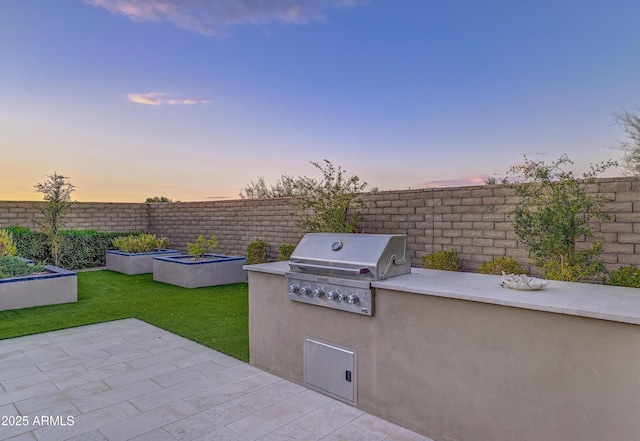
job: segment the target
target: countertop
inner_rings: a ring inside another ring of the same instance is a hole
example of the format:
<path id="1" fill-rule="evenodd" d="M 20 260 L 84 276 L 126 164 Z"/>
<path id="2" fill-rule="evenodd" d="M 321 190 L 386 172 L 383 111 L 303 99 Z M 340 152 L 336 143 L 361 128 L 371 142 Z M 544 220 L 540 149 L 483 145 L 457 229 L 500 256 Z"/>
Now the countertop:
<path id="1" fill-rule="evenodd" d="M 411 274 L 371 283 L 374 288 L 478 302 L 599 319 L 640 325 L 640 289 L 608 286 L 594 284 L 551 281 L 546 288 L 536 291 L 523 291 L 500 287 L 502 276 L 485 275 L 473 273 L 443 271 L 412 268 Z M 290 270 L 287 261 L 244 266 L 245 270 L 280 275 Z"/>

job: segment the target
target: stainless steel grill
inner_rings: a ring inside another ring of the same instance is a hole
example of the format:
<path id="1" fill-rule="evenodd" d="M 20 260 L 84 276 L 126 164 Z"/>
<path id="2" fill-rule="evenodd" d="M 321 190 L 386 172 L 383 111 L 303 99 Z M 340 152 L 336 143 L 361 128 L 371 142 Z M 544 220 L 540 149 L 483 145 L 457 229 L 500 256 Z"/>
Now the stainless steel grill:
<path id="1" fill-rule="evenodd" d="M 407 274 L 411 272 L 410 263 L 407 257 L 407 235 L 323 233 L 310 233 L 304 236 L 292 254 L 290 260 L 290 271 L 286 274 L 288 282 L 288 298 L 292 300 L 372 316 L 374 312 L 374 297 L 371 286 L 371 282 Z"/>

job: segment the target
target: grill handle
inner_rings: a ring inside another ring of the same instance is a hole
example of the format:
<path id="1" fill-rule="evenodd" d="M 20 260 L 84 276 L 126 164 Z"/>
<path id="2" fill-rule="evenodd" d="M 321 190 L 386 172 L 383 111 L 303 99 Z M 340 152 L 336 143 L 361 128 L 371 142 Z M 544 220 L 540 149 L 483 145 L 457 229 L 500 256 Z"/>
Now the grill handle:
<path id="1" fill-rule="evenodd" d="M 303 271 L 306 270 L 324 270 L 328 271 L 344 273 L 354 275 L 359 275 L 366 274 L 370 272 L 368 268 L 350 268 L 334 267 L 330 266 L 301 263 L 290 262 L 290 267 L 295 267 Z"/>

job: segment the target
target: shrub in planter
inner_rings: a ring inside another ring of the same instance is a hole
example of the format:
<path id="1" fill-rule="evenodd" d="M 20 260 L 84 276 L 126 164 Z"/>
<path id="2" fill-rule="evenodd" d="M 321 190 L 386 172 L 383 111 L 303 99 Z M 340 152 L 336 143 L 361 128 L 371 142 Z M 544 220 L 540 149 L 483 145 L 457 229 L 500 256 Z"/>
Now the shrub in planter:
<path id="1" fill-rule="evenodd" d="M 15 255 L 17 250 L 12 237 L 11 233 L 4 229 L 0 229 L 0 256 L 11 256 Z"/>
<path id="2" fill-rule="evenodd" d="M 491 261 L 483 262 L 478 269 L 478 273 L 483 274 L 501 275 L 503 272 L 507 274 L 522 274 L 525 272 L 523 266 L 514 258 L 510 256 L 505 257 L 498 257 Z"/>
<path id="3" fill-rule="evenodd" d="M 153 272 L 153 259 L 158 256 L 179 255 L 180 251 L 166 249 L 170 243 L 166 237 L 159 238 L 152 234 L 144 233 L 117 237 L 113 239 L 113 244 L 119 250 L 111 250 L 106 252 L 106 263 L 107 269 L 118 272 L 130 275 L 139 274 L 144 274 Z"/>
<path id="4" fill-rule="evenodd" d="M 249 244 L 247 248 L 247 264 L 255 264 L 264 263 L 268 262 L 269 258 L 269 254 L 270 244 L 260 239 L 257 239 Z"/>
<path id="5" fill-rule="evenodd" d="M 20 257 L 14 256 L 0 256 L 0 311 L 20 309 L 48 305 L 73 302 L 77 302 L 77 273 L 61 268 L 42 264 L 35 264 Z"/>
<path id="6" fill-rule="evenodd" d="M 283 261 L 289 260 L 291 255 L 297 246 L 294 244 L 283 244 L 279 247 L 279 251 L 278 260 Z"/>
<path id="7" fill-rule="evenodd" d="M 190 288 L 246 282 L 247 278 L 246 271 L 242 268 L 246 263 L 246 258 L 241 256 L 230 256 L 219 254 L 207 253 L 208 250 L 213 251 L 218 245 L 217 237 L 213 235 L 207 240 L 201 234 L 194 243 L 187 243 L 188 255 L 159 256 L 153 258 L 153 280 L 164 283 Z"/>
<path id="8" fill-rule="evenodd" d="M 119 250 L 128 253 L 138 253 L 154 251 L 168 248 L 170 242 L 168 238 L 164 237 L 157 238 L 154 234 L 143 233 L 138 235 L 132 234 L 130 235 L 117 237 L 113 239 L 113 245 Z"/>
<path id="9" fill-rule="evenodd" d="M 6 255 L 4 256 L 0 256 L 0 279 L 6 278 L 26 276 L 35 273 L 44 272 L 44 264 L 34 264 L 22 258 L 15 256 L 10 256 Z"/>
<path id="10" fill-rule="evenodd" d="M 423 262 L 424 268 L 431 269 L 453 271 L 462 271 L 462 263 L 458 251 L 454 249 L 450 250 L 442 250 L 427 255 L 423 257 Z"/>
<path id="11" fill-rule="evenodd" d="M 621 286 L 626 287 L 640 288 L 640 268 L 636 268 L 633 264 L 628 266 L 623 266 L 615 270 L 611 271 L 608 275 L 604 280 L 605 285 Z"/>
<path id="12" fill-rule="evenodd" d="M 209 239 L 205 241 L 204 235 L 200 235 L 197 239 L 195 243 L 191 243 L 187 242 L 187 247 L 189 255 L 193 256 L 193 260 L 199 260 L 203 255 L 209 251 L 213 252 L 214 249 L 218 247 L 218 242 L 216 236 L 212 235 Z"/>

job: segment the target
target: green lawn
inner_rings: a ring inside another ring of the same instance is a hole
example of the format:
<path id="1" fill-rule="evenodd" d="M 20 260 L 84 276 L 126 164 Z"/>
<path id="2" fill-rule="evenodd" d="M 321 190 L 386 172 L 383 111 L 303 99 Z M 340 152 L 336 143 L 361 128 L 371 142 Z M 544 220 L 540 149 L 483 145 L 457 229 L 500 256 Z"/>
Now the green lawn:
<path id="1" fill-rule="evenodd" d="M 183 288 L 152 281 L 152 274 L 136 275 L 127 275 L 105 270 L 78 273 L 78 302 L 10 311 L 0 311 L 0 339 L 10 338 L 95 323 L 134 317 L 244 361 L 249 362 L 248 324 L 248 287 L 247 283 L 192 289 Z"/>

